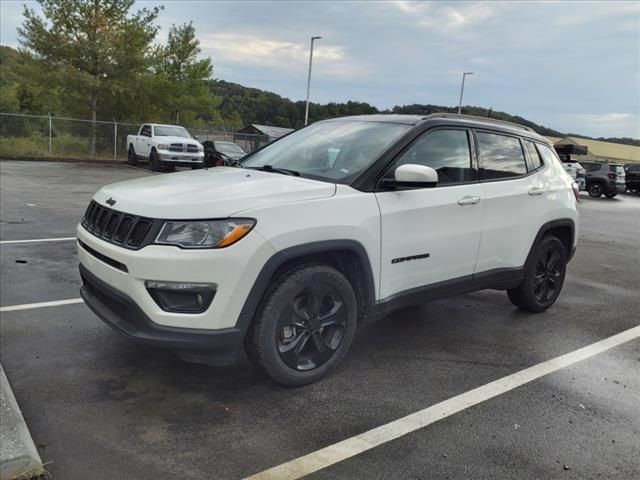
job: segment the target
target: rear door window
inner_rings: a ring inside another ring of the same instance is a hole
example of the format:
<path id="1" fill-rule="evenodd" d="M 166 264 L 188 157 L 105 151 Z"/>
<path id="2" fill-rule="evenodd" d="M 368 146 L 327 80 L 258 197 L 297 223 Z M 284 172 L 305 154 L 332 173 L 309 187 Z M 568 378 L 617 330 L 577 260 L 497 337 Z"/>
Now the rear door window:
<path id="1" fill-rule="evenodd" d="M 520 140 L 516 137 L 493 133 L 483 132 L 477 132 L 481 179 L 487 180 L 500 179 L 522 176 L 527 173 L 525 157 Z"/>
<path id="2" fill-rule="evenodd" d="M 524 144 L 528 154 L 527 157 L 527 167 L 530 172 L 537 170 L 543 166 L 543 163 L 541 158 L 536 147 L 535 143 L 524 139 Z"/>

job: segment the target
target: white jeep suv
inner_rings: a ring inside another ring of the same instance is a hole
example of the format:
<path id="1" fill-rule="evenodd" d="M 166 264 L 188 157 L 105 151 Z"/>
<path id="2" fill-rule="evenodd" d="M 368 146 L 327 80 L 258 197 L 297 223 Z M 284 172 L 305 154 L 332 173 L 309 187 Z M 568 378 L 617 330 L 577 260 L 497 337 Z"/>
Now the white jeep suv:
<path id="1" fill-rule="evenodd" d="M 386 316 L 390 311 L 423 301 L 489 288 L 506 290 L 513 304 L 532 313 L 549 308 L 561 294 L 567 263 L 575 252 L 578 218 L 576 185 L 561 165 L 549 141 L 525 127 L 484 118 L 439 114 L 426 116 L 375 115 L 341 118 L 319 122 L 286 136 L 245 157 L 240 168 L 221 167 L 138 179 L 106 186 L 96 193 L 77 231 L 83 298 L 92 310 L 112 328 L 142 343 L 166 347 L 188 361 L 219 365 L 234 361 L 244 348 L 250 359 L 279 383 L 297 386 L 318 380 L 341 362 L 350 346 L 358 323 Z"/>

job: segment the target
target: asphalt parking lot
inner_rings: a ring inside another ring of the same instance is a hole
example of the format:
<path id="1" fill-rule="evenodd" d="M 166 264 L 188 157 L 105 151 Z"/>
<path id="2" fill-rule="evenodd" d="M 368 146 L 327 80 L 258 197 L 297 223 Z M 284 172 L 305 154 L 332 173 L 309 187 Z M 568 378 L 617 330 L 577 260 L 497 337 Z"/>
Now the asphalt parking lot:
<path id="1" fill-rule="evenodd" d="M 614 199 L 593 199 L 582 195 L 579 245 L 558 304 L 539 316 L 518 311 L 501 291 L 485 291 L 434 302 L 396 313 L 376 323 L 359 328 L 350 355 L 336 372 L 318 384 L 294 389 L 281 387 L 254 371 L 246 359 L 231 367 L 218 368 L 187 364 L 167 352 L 141 347 L 117 335 L 81 303 L 1 313 L 0 358 L 42 457 L 53 479 L 235 479 L 249 476 L 418 411 L 498 379 L 640 325 L 640 196 L 620 195 Z M 627 480 L 640 477 L 640 339 L 636 339 L 497 396 L 416 431 L 313 473 L 309 478 L 400 479 L 556 479 L 614 478 Z M 1 161 L 0 237 L 1 241 L 71 237 L 93 193 L 104 184 L 151 174 L 131 167 L 65 163 Z M 8 306 L 77 298 L 80 282 L 74 241 L 1 244 L 1 306 Z"/>

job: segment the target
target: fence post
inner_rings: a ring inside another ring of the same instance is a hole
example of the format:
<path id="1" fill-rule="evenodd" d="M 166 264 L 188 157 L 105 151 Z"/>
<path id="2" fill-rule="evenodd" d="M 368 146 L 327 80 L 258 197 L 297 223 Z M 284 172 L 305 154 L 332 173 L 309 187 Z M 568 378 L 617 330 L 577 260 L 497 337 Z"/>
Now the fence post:
<path id="1" fill-rule="evenodd" d="M 51 112 L 48 112 L 49 128 L 49 153 L 51 156 L 52 152 L 52 119 Z"/>
<path id="2" fill-rule="evenodd" d="M 117 130 L 117 122 L 115 118 L 114 119 L 114 161 L 118 160 L 117 159 L 117 137 L 118 139 Z"/>

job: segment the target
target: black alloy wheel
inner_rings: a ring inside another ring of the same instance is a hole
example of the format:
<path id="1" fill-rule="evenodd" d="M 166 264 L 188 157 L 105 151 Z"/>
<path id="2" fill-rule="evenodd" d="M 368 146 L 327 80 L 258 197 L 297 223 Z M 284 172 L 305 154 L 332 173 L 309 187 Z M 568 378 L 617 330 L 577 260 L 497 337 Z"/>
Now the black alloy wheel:
<path id="1" fill-rule="evenodd" d="M 557 249 L 550 247 L 537 259 L 534 286 L 534 295 L 537 301 L 542 304 L 548 303 L 552 299 L 556 297 L 559 292 L 563 275 L 563 270 L 564 266 L 562 257 Z"/>
<path id="2" fill-rule="evenodd" d="M 277 347 L 281 358 L 290 367 L 299 371 L 310 370 L 324 365 L 335 353 L 344 337 L 347 320 L 347 312 L 343 297 L 332 285 L 324 283 L 318 283 L 303 290 L 291 300 L 288 308 L 284 309 L 278 321 L 277 340 Z"/>
<path id="3" fill-rule="evenodd" d="M 260 306 L 245 338 L 245 349 L 250 360 L 277 382 L 289 386 L 297 386 L 317 382 L 338 365 L 346 355 L 354 336 L 357 322 L 357 302 L 355 293 L 349 281 L 341 272 L 329 265 L 312 263 L 294 267 L 279 276 L 267 293 Z"/>
<path id="4" fill-rule="evenodd" d="M 507 290 L 509 298 L 513 304 L 524 310 L 536 313 L 542 312 L 555 303 L 562 289 L 566 273 L 567 256 L 564 244 L 556 237 L 552 235 L 546 235 L 534 248 L 530 262 L 527 267 L 522 281 L 517 287 Z"/>
<path id="5" fill-rule="evenodd" d="M 603 192 L 602 186 L 598 183 L 591 183 L 588 188 L 588 192 L 591 197 L 597 198 L 601 196 Z"/>

